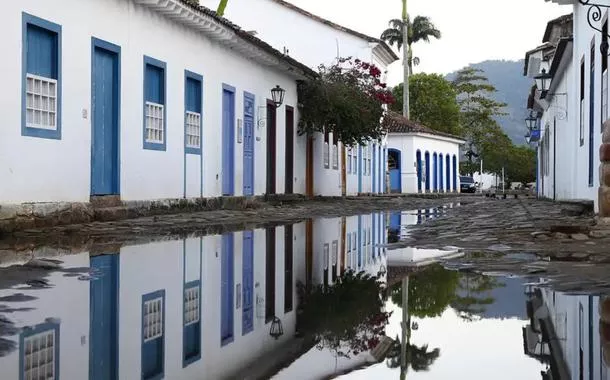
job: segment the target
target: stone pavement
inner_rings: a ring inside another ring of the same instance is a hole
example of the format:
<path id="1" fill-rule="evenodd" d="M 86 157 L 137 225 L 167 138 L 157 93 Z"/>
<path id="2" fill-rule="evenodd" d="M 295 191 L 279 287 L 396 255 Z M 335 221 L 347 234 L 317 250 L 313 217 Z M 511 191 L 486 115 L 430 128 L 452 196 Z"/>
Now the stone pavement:
<path id="1" fill-rule="evenodd" d="M 88 250 L 92 252 L 106 252 L 121 245 L 139 243 L 157 240 L 172 239 L 195 235 L 221 234 L 226 232 L 302 222 L 311 218 L 337 217 L 392 210 L 402 210 L 434 207 L 444 203 L 456 203 L 467 204 L 475 201 L 478 197 L 453 195 L 438 196 L 433 194 L 424 196 L 366 196 L 339 198 L 327 198 L 303 201 L 301 200 L 258 203 L 255 208 L 239 209 L 227 209 L 145 217 L 108 222 L 97 222 L 21 230 L 6 235 L 0 242 L 0 263 L 3 253 L 26 251 L 41 247 L 61 248 L 67 253 Z"/>
<path id="2" fill-rule="evenodd" d="M 557 291 L 610 293 L 610 224 L 601 221 L 578 204 L 564 204 L 532 199 L 492 199 L 480 198 L 476 201 L 457 208 L 443 210 L 437 218 L 431 217 L 420 225 L 408 228 L 405 244 L 422 248 L 441 248 L 447 246 L 458 246 L 466 252 L 465 257 L 444 263 L 449 268 L 491 274 L 508 274 L 547 280 Z"/>

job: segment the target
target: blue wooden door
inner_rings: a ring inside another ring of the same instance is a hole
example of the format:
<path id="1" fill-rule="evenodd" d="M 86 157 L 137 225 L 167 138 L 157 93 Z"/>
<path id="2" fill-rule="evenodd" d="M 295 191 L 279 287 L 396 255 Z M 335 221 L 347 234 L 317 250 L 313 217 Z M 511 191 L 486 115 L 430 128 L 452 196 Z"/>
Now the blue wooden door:
<path id="1" fill-rule="evenodd" d="M 453 191 L 456 192 L 457 190 L 457 159 L 455 155 L 452 158 L 452 164 L 453 168 L 452 172 L 453 180 Z"/>
<path id="2" fill-rule="evenodd" d="M 446 166 L 446 171 L 445 176 L 446 174 L 445 188 L 447 192 L 450 192 L 451 190 L 451 169 L 450 156 L 448 155 L 445 156 Z"/>
<path id="3" fill-rule="evenodd" d="M 223 89 L 222 112 L 222 191 L 223 195 L 228 196 L 234 195 L 234 180 L 235 160 L 234 156 L 235 140 L 234 124 L 235 106 L 234 91 L 225 88 Z"/>
<path id="4" fill-rule="evenodd" d="M 401 178 L 401 151 L 394 149 L 388 149 L 388 165 L 390 180 L 390 192 L 397 193 L 402 193 Z"/>
<path id="5" fill-rule="evenodd" d="M 590 107 L 589 112 L 589 128 L 588 171 L 588 182 L 589 186 L 593 186 L 594 182 L 594 164 L 593 160 L 594 154 L 594 134 L 595 126 L 594 128 L 595 114 L 595 47 L 593 46 L 591 50 L 590 80 L 589 82 L 590 86 L 589 103 Z M 547 127 L 546 131 L 547 135 L 549 133 L 549 129 Z M 550 139 L 546 140 L 550 143 Z M 546 150 L 550 152 L 550 148 Z"/>
<path id="6" fill-rule="evenodd" d="M 422 185 L 423 167 L 422 162 L 421 151 L 417 151 L 416 154 L 417 175 L 417 189 L 421 194 L 422 189 Z"/>
<path id="7" fill-rule="evenodd" d="M 437 173 L 438 158 L 436 153 L 434 153 L 433 156 L 433 176 L 432 180 L 433 186 L 433 191 L 438 191 L 438 171 Z"/>
<path id="8" fill-rule="evenodd" d="M 243 256 L 242 279 L 242 291 L 243 295 L 242 310 L 242 335 L 245 335 L 253 330 L 254 305 L 253 296 L 254 276 L 253 271 L 254 267 L 253 250 L 253 231 L 245 231 L 243 237 Z"/>
<path id="9" fill-rule="evenodd" d="M 119 255 L 105 255 L 91 258 L 91 267 L 96 279 L 90 282 L 90 305 L 89 380 L 107 380 L 118 379 L 118 306 L 119 278 Z"/>
<path id="10" fill-rule="evenodd" d="M 244 93 L 244 110 L 243 141 L 244 145 L 243 162 L 243 192 L 245 196 L 254 195 L 254 172 L 255 168 L 254 161 L 254 104 L 255 100 L 254 95 L 248 93 Z"/>
<path id="11" fill-rule="evenodd" d="M 234 293 L 234 273 L 233 269 L 234 255 L 234 235 L 231 233 L 222 236 L 221 271 L 221 338 L 221 345 L 228 344 L 234 340 L 234 311 L 233 307 Z"/>
<path id="12" fill-rule="evenodd" d="M 91 195 L 102 195 L 119 194 L 119 90 L 119 57 L 118 53 L 93 44 L 92 97 L 92 151 L 91 174 Z"/>

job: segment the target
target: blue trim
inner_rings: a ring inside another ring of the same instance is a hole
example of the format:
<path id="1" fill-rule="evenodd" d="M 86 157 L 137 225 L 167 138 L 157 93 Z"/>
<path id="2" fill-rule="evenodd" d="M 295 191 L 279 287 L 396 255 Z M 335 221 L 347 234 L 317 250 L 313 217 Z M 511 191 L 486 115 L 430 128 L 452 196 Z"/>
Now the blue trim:
<path id="1" fill-rule="evenodd" d="M 142 295 L 140 324 L 141 332 L 141 365 L 142 367 L 145 359 L 144 356 L 144 316 L 145 312 L 144 308 L 145 302 L 161 297 L 162 299 L 162 336 L 156 339 L 161 339 L 161 372 L 150 377 L 145 377 L 145 376 L 141 368 L 141 376 L 142 380 L 158 380 L 164 378 L 165 364 L 165 346 L 166 324 L 166 304 L 165 289 Z"/>
<path id="2" fill-rule="evenodd" d="M 422 155 L 420 150 L 416 150 L 416 161 L 417 181 L 417 186 L 418 194 L 422 192 L 423 167 L 422 166 Z"/>
<path id="3" fill-rule="evenodd" d="M 188 95 L 187 94 L 187 79 L 191 79 L 199 82 L 199 89 L 201 97 L 201 110 L 203 111 L 203 76 L 199 74 L 192 72 L 188 70 L 185 70 L 185 81 L 184 79 L 185 87 L 185 96 L 184 131 L 185 129 L 184 138 L 184 145 L 186 154 L 191 154 L 198 155 L 202 154 L 203 139 L 203 113 L 201 111 L 200 126 L 200 134 L 201 138 L 200 143 L 200 147 L 198 148 L 187 147 L 186 121 L 186 104 Z"/>
<path id="4" fill-rule="evenodd" d="M 362 191 L 362 160 L 363 162 L 362 153 L 362 147 L 360 144 L 358 147 L 358 192 L 361 193 Z"/>
<path id="5" fill-rule="evenodd" d="M 362 217 L 360 214 L 358 217 L 358 236 L 357 234 L 358 244 L 357 250 L 358 258 L 358 269 L 360 269 L 362 264 Z"/>
<path id="6" fill-rule="evenodd" d="M 439 186 L 438 188 L 439 192 L 444 192 L 445 188 L 444 179 L 444 172 L 443 168 L 444 162 L 444 158 L 443 154 L 439 154 L 438 159 L 439 157 L 439 166 L 438 170 L 439 178 Z"/>
<path id="7" fill-rule="evenodd" d="M 255 184 L 256 179 L 255 175 L 256 171 L 255 150 L 256 126 L 256 110 L 255 95 L 251 93 L 244 91 L 244 116 L 242 128 L 242 132 L 244 145 L 244 150 L 245 152 L 246 144 L 245 134 L 246 126 L 246 119 L 245 106 L 248 101 L 251 101 L 253 106 L 252 116 L 252 171 L 251 175 L 252 179 L 252 187 L 251 191 L 246 192 L 245 183 L 244 180 L 243 186 L 244 196 L 251 196 L 255 194 Z M 244 154 L 244 169 L 244 173 L 246 169 L 246 159 Z"/>
<path id="8" fill-rule="evenodd" d="M 24 136 L 61 140 L 62 136 L 62 75 L 62 29 L 61 25 L 51 22 L 23 12 L 22 15 L 22 77 L 21 100 L 21 135 Z M 26 124 L 26 95 L 27 55 L 27 25 L 33 25 L 57 34 L 57 86 L 56 119 L 56 130 L 51 130 L 27 127 Z"/>
<path id="9" fill-rule="evenodd" d="M 242 276 L 242 336 L 246 335 L 254 330 L 254 311 L 256 306 L 254 286 L 254 231 L 243 231 L 243 251 Z M 250 304 L 246 306 L 246 285 L 248 285 L 250 293 Z M 250 320 L 248 325 L 248 317 Z"/>
<path id="10" fill-rule="evenodd" d="M 234 296 L 234 238 L 234 233 L 228 233 L 221 236 L 221 293 L 219 301 L 221 305 L 220 336 L 220 341 L 221 347 L 229 344 L 234 341 Z M 226 319 L 227 328 L 230 329 L 230 333 L 223 339 L 223 319 Z M 227 292 L 228 300 L 223 298 L 223 290 Z M 224 290 L 222 284 L 226 281 L 226 287 Z M 228 301 L 228 305 L 224 305 L 222 301 Z"/>
<path id="11" fill-rule="evenodd" d="M 41 333 L 53 330 L 55 331 L 54 351 L 55 367 L 54 369 L 55 373 L 55 379 L 60 379 L 60 353 L 60 327 L 59 323 L 53 322 L 49 322 L 47 318 L 47 322 L 36 325 L 33 327 L 27 327 L 23 328 L 19 336 L 19 380 L 24 380 L 24 352 L 25 346 L 24 342 L 26 338 Z"/>
<path id="12" fill-rule="evenodd" d="M 183 289 L 183 302 L 182 313 L 183 319 L 182 323 L 183 331 L 183 343 L 182 348 L 183 350 L 182 355 L 183 361 L 182 366 L 184 368 L 193 363 L 201 359 L 202 344 L 201 341 L 201 330 L 202 322 L 201 324 L 202 315 L 201 311 L 202 301 L 201 303 L 202 295 L 202 291 L 201 284 L 200 280 L 195 280 L 184 284 Z M 187 290 L 193 288 L 199 288 L 199 321 L 194 324 L 199 324 L 199 349 L 198 353 L 192 356 L 187 358 L 184 349 L 184 341 L 186 337 L 185 324 L 184 296 Z"/>
<path id="13" fill-rule="evenodd" d="M 376 193 L 377 191 L 377 185 L 376 181 L 377 175 L 377 170 L 378 172 L 376 165 L 377 162 L 376 157 L 377 150 L 376 148 L 376 144 L 373 143 L 371 148 L 372 150 L 372 193 Z"/>
<path id="14" fill-rule="evenodd" d="M 230 92 L 234 93 L 236 92 L 236 88 L 233 86 L 229 85 L 225 83 L 222 84 L 222 89 Z"/>
<path id="15" fill-rule="evenodd" d="M 95 72 L 95 51 L 97 47 L 116 54 L 118 62 L 117 67 L 117 84 L 118 88 L 116 92 L 117 99 L 117 105 L 116 109 L 117 117 L 117 134 L 116 138 L 117 158 L 117 188 L 116 194 L 121 194 L 121 134 L 121 91 L 121 47 L 106 41 L 93 37 L 91 39 L 91 74 L 92 78 L 91 93 L 91 111 L 90 115 L 91 133 L 91 195 L 93 195 L 93 147 L 94 149 L 93 140 L 95 126 L 94 119 L 94 98 L 95 100 L 94 93 L 95 89 L 93 85 L 93 76 Z"/>
<path id="16" fill-rule="evenodd" d="M 387 148 L 382 148 L 383 153 L 382 166 L 382 170 L 381 183 L 382 193 L 386 193 L 386 174 L 388 166 L 387 159 Z"/>
<path id="17" fill-rule="evenodd" d="M 143 96 L 142 100 L 143 120 L 143 149 L 161 151 L 166 151 L 167 147 L 167 93 L 167 67 L 166 63 L 148 56 L 144 55 L 143 60 Z M 162 70 L 163 74 L 163 109 L 164 113 L 163 128 L 163 143 L 156 143 L 146 142 L 146 68 L 148 65 L 156 67 Z"/>
<path id="18" fill-rule="evenodd" d="M 428 192 L 430 191 L 430 155 L 428 151 L 426 151 L 424 155 L 425 164 L 426 168 L 425 173 L 425 191 Z"/>

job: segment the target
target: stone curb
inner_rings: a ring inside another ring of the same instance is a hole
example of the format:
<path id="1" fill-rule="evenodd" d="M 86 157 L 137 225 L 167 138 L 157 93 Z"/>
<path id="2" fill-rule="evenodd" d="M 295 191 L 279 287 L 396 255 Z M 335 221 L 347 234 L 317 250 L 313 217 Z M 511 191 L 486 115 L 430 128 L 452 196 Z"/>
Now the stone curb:
<path id="1" fill-rule="evenodd" d="M 225 197 L 153 200 L 147 201 L 130 201 L 106 202 L 99 200 L 90 203 L 80 202 L 28 203 L 17 205 L 0 205 L 0 236 L 24 230 L 97 222 L 107 222 L 151 216 L 223 210 L 249 210 L 286 204 L 303 203 L 313 201 L 326 201 L 331 202 L 345 200 L 407 198 L 437 199 L 457 197 L 460 193 L 431 194 L 361 194 L 357 196 L 337 197 L 317 196 L 310 199 L 301 194 L 287 195 L 282 194 L 247 197 Z"/>

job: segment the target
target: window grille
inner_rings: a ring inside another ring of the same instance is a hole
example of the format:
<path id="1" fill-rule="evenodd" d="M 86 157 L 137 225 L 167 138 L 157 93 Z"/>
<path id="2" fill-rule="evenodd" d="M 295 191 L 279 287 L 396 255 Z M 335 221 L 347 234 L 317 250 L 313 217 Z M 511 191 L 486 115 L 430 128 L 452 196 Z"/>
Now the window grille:
<path id="1" fill-rule="evenodd" d="M 26 76 L 26 126 L 30 128 L 36 128 L 52 130 L 57 130 L 57 80 L 34 75 L 28 73 Z"/>
<path id="2" fill-rule="evenodd" d="M 23 379 L 28 380 L 56 379 L 55 368 L 55 363 L 58 358 L 55 357 L 56 341 L 56 330 L 52 329 L 41 333 L 30 336 L 24 339 L 24 356 L 23 361 L 24 365 L 23 369 L 24 373 Z"/>
<path id="3" fill-rule="evenodd" d="M 158 297 L 144 303 L 144 342 L 147 342 L 163 336 L 163 297 Z"/>
<path id="4" fill-rule="evenodd" d="M 336 240 L 332 242 L 332 265 L 335 266 L 337 265 L 338 259 L 338 240 L 337 242 Z"/>
<path id="5" fill-rule="evenodd" d="M 185 289 L 184 296 L 184 320 L 185 326 L 199 322 L 200 317 L 199 306 L 199 302 L 200 296 L 199 287 L 194 287 Z"/>
<path id="6" fill-rule="evenodd" d="M 352 152 L 351 148 L 347 150 L 347 173 L 350 174 L 351 174 L 352 170 Z"/>
<path id="7" fill-rule="evenodd" d="M 323 151 L 324 157 L 323 156 L 324 162 L 324 166 L 325 168 L 329 168 L 329 158 L 330 160 L 329 144 L 326 142 L 325 141 L 324 148 L 324 153 Z"/>
<path id="8" fill-rule="evenodd" d="M 338 169 L 339 156 L 338 153 L 338 147 L 337 145 L 333 145 L 333 169 Z"/>
<path id="9" fill-rule="evenodd" d="M 192 148 L 201 148 L 201 114 L 196 112 L 186 111 L 186 143 L 187 147 Z"/>
<path id="10" fill-rule="evenodd" d="M 155 143 L 164 143 L 164 105 L 147 101 L 146 104 L 146 142 Z"/>
<path id="11" fill-rule="evenodd" d="M 329 244 L 324 244 L 324 268 L 325 270 L 328 269 L 329 259 Z"/>

